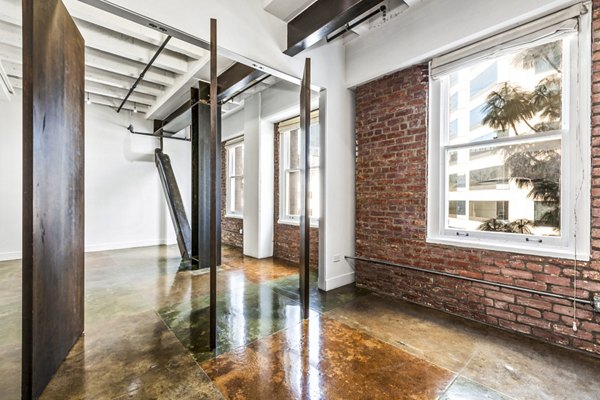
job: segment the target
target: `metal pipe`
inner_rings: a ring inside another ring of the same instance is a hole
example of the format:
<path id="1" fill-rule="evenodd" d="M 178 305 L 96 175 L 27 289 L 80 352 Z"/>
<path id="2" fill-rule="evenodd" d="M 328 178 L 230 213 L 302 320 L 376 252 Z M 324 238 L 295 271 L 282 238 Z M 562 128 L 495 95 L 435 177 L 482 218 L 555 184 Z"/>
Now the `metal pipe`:
<path id="1" fill-rule="evenodd" d="M 133 134 L 146 136 L 155 137 L 161 139 L 168 139 L 184 141 L 191 141 L 191 139 L 171 136 L 166 136 L 158 134 L 153 133 L 139 132 L 134 131 L 134 129 L 132 125 L 130 125 L 127 129 Z"/>
<path id="2" fill-rule="evenodd" d="M 352 24 L 346 24 L 343 30 L 342 30 L 335 34 L 331 37 L 327 37 L 326 40 L 328 43 L 334 40 L 345 33 L 349 31 L 355 27 L 361 24 L 372 17 L 380 13 L 381 12 L 386 12 L 386 7 L 387 6 L 383 5 L 374 11 L 357 21 Z"/>
<path id="3" fill-rule="evenodd" d="M 148 63 L 138 77 L 130 89 L 120 105 L 117 110 L 117 113 L 119 113 L 126 102 L 137 86 L 142 80 L 147 72 L 154 62 L 164 49 L 167 44 L 170 40 L 172 36 L 167 36 L 166 38 Z"/>
<path id="4" fill-rule="evenodd" d="M 467 277 L 440 271 L 424 269 L 416 267 L 407 266 L 390 262 L 388 261 L 368 258 L 345 256 L 345 259 L 349 259 L 373 263 L 388 266 L 401 268 L 409 270 L 443 276 L 477 283 L 495 286 L 503 288 L 535 294 L 545 296 L 567 300 L 583 304 L 593 305 L 593 301 L 571 297 L 558 294 L 545 292 L 521 287 L 502 283 Z"/>

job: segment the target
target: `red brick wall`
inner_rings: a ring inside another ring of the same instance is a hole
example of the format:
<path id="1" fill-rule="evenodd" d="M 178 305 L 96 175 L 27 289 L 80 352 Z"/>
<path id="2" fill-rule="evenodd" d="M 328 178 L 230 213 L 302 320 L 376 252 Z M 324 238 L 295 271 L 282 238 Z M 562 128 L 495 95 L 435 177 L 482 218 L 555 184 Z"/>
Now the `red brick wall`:
<path id="1" fill-rule="evenodd" d="M 243 248 L 243 234 L 239 232 L 243 227 L 243 219 L 239 218 L 229 218 L 225 217 L 226 211 L 226 193 L 227 171 L 227 152 L 224 145 L 222 146 L 221 153 L 222 176 L 221 183 L 222 197 L 221 202 L 222 232 L 221 236 L 223 244 L 231 245 L 236 247 Z"/>
<path id="2" fill-rule="evenodd" d="M 418 65 L 362 86 L 356 89 L 356 255 L 386 260 L 397 263 L 567 295 L 572 295 L 573 261 L 430 244 L 426 243 L 427 103 L 428 87 L 428 65 Z M 600 354 L 600 314 L 593 313 L 590 306 L 579 306 L 578 316 L 580 323 L 577 333 L 572 330 L 572 307 L 569 301 L 556 299 L 438 276 L 368 263 L 356 262 L 356 283 L 372 290 L 538 338 L 556 344 Z M 593 82 L 593 130 L 592 259 L 591 263 L 580 263 L 578 270 L 578 296 L 587 299 L 592 291 L 600 291 L 600 45 L 595 42 Z M 595 10 L 594 39 L 600 41 L 600 12 Z"/>
<path id="3" fill-rule="evenodd" d="M 274 201 L 274 257 L 286 260 L 295 263 L 299 263 L 299 245 L 300 239 L 298 226 L 282 224 L 278 224 L 279 214 L 279 135 L 278 126 L 275 124 L 275 138 L 274 157 L 275 161 L 274 170 L 274 192 L 275 196 Z M 318 246 L 319 240 L 318 236 L 319 232 L 318 228 L 310 228 L 310 267 L 314 269 L 318 269 Z"/>

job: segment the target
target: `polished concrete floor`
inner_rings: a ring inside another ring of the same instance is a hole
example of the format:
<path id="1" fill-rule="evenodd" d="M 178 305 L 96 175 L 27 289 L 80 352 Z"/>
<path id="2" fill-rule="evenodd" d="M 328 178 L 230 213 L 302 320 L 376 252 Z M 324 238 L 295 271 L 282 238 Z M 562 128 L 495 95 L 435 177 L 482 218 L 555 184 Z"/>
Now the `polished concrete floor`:
<path id="1" fill-rule="evenodd" d="M 180 263 L 176 247 L 165 246 L 92 253 L 86 255 L 86 303 L 85 334 L 76 344 L 43 395 L 43 399 L 429 399 L 461 400 L 540 399 L 600 400 L 600 360 L 503 332 L 424 308 L 384 298 L 350 286 L 326 293 L 312 290 L 310 319 L 302 321 L 299 315 L 297 267 L 277 261 L 245 258 L 234 248 L 223 248 L 223 264 L 218 273 L 218 348 L 212 352 L 208 350 L 208 274 L 204 272 L 179 271 Z M 18 399 L 20 382 L 20 262 L 1 262 L 0 267 L 0 399 Z"/>

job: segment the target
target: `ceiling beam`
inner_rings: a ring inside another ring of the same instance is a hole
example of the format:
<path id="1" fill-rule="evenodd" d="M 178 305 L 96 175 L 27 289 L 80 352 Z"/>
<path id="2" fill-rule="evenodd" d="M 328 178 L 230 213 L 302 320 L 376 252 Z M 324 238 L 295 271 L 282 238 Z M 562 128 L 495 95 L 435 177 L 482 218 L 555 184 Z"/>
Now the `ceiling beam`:
<path id="1" fill-rule="evenodd" d="M 125 35 L 121 33 L 112 31 L 85 21 L 79 20 L 78 26 L 85 40 L 86 49 L 93 49 L 114 55 L 123 58 L 123 59 L 145 64 L 150 60 L 157 50 L 157 46 L 139 40 Z M 10 16 L 3 12 L 0 16 L 0 43 L 3 43 L 22 48 L 22 39 L 21 26 L 14 24 L 16 18 Z M 188 66 L 187 57 L 170 51 L 161 53 L 160 57 L 155 61 L 154 65 L 159 68 L 178 74 L 182 74 L 187 72 Z M 0 0 L 0 5 L 4 4 L 7 0 Z"/>
<path id="2" fill-rule="evenodd" d="M 86 21 L 95 25 L 103 27 L 112 31 L 121 33 L 139 40 L 156 46 L 160 46 L 167 36 L 153 29 L 136 24 L 110 13 L 101 10 L 76 0 L 63 0 L 69 12 L 76 20 Z M 206 53 L 206 51 L 195 46 L 177 39 L 172 39 L 165 48 L 193 59 L 201 59 Z"/>
<path id="3" fill-rule="evenodd" d="M 79 21 L 78 25 L 85 40 L 86 47 L 113 54 L 123 58 L 128 59 L 145 64 L 153 57 L 157 50 L 157 46 L 148 44 L 122 34 L 105 29 L 84 21 Z M 187 72 L 188 66 L 187 60 L 182 57 L 175 56 L 172 52 L 163 51 L 154 63 L 154 66 L 178 74 L 182 74 Z"/>
<path id="4" fill-rule="evenodd" d="M 128 92 L 128 89 L 122 89 L 108 86 L 100 84 L 94 82 L 86 81 L 85 84 L 85 90 L 90 93 L 93 93 L 107 97 L 117 99 L 121 101 L 123 100 Z M 129 97 L 129 101 L 140 104 L 144 104 L 150 106 L 155 102 L 156 98 L 153 96 L 142 94 L 137 92 L 133 92 Z"/>
<path id="5" fill-rule="evenodd" d="M 110 107 L 116 109 L 122 100 L 111 97 L 107 97 L 96 93 L 89 93 L 89 101 L 93 104 L 101 105 Z M 140 103 L 128 102 L 123 106 L 123 109 L 131 111 L 136 110 L 141 113 L 146 113 L 148 109 L 148 106 Z M 18 78 L 10 77 L 9 79 L 12 85 L 16 88 L 22 90 L 23 85 L 22 80 Z M 86 94 L 86 101 L 88 100 L 87 93 Z"/>
<path id="6" fill-rule="evenodd" d="M 317 43 L 331 33 L 365 13 L 384 1 L 380 0 L 317 0 L 317 1 L 289 22 L 287 26 L 287 42 L 288 48 L 283 52 L 289 56 L 293 56 Z"/>
<path id="7" fill-rule="evenodd" d="M 263 71 L 259 70 L 241 63 L 236 63 L 218 76 L 218 101 L 221 102 L 225 101 L 234 96 L 246 88 L 260 81 L 269 75 Z"/>
<path id="8" fill-rule="evenodd" d="M 190 87 L 196 86 L 198 81 L 202 78 L 202 70 L 206 68 L 210 60 L 210 56 L 208 54 L 200 60 L 197 60 L 189 63 L 189 69 L 187 73 L 176 78 L 174 84 L 167 88 L 162 95 L 157 98 L 155 102 L 146 114 L 146 118 L 153 119 L 162 120 L 170 110 L 179 105 L 183 96 L 189 95 Z"/>

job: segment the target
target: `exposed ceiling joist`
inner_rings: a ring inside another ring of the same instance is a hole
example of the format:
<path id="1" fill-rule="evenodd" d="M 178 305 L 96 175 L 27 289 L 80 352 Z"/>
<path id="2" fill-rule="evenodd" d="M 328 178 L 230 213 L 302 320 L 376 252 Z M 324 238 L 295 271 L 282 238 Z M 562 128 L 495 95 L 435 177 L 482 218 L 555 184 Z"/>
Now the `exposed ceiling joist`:
<path id="1" fill-rule="evenodd" d="M 87 22 L 80 21 L 78 25 L 85 39 L 86 47 L 113 54 L 123 58 L 138 62 L 145 64 L 156 53 L 157 47 L 112 31 L 107 30 Z M 183 56 L 177 57 L 174 53 L 165 50 L 155 62 L 154 66 L 174 73 L 181 74 L 187 72 L 187 60 Z"/>
<path id="2" fill-rule="evenodd" d="M 288 55 L 293 56 L 322 40 L 328 35 L 383 2 L 383 0 L 318 0 L 288 23 L 287 28 L 287 34 L 288 48 L 283 52 Z"/>
<path id="3" fill-rule="evenodd" d="M 129 89 L 134 83 L 135 79 L 131 77 L 127 77 L 122 75 L 98 69 L 88 66 L 86 68 L 85 77 L 86 81 L 94 82 L 123 89 Z M 137 86 L 135 91 L 141 93 L 151 95 L 156 97 L 161 95 L 165 91 L 165 86 L 142 81 Z"/>
<path id="4" fill-rule="evenodd" d="M 147 114 L 148 119 L 163 119 L 174 109 L 175 109 L 187 99 L 189 98 L 189 92 L 191 87 L 197 87 L 199 81 L 209 82 L 210 76 L 209 65 L 210 57 L 207 53 L 206 57 L 190 64 L 190 69 L 188 73 L 177 78 L 176 82 L 161 95 L 156 101 Z M 217 71 L 221 72 L 226 70 L 230 67 L 232 63 L 229 59 L 222 57 L 218 57 L 217 62 Z"/>
<path id="5" fill-rule="evenodd" d="M 98 9 L 76 0 L 63 0 L 70 14 L 75 18 L 76 22 L 85 21 L 128 36 L 159 47 L 166 37 L 166 35 L 161 33 L 130 22 L 120 17 Z M 172 39 L 165 48 L 193 59 L 199 59 L 205 55 L 205 51 L 194 46 L 177 39 Z"/>
<path id="6" fill-rule="evenodd" d="M 90 93 L 98 94 L 103 96 L 120 100 L 124 99 L 129 89 L 124 89 L 112 87 L 92 82 L 86 81 L 85 86 L 85 90 Z M 129 97 L 129 101 L 140 104 L 144 104 L 149 106 L 153 104 L 156 98 L 156 97 L 136 92 L 133 92 Z"/>
<path id="7" fill-rule="evenodd" d="M 133 78 L 137 78 L 144 66 L 142 63 L 124 63 L 123 60 L 110 54 L 97 51 L 93 49 L 86 49 L 86 64 L 93 67 L 118 74 L 124 75 Z M 166 86 L 171 86 L 175 81 L 175 75 L 166 71 L 151 68 L 145 75 L 144 80 L 150 82 Z"/>

